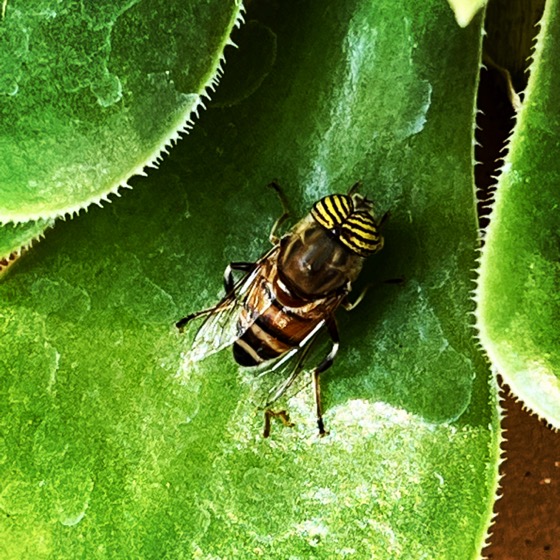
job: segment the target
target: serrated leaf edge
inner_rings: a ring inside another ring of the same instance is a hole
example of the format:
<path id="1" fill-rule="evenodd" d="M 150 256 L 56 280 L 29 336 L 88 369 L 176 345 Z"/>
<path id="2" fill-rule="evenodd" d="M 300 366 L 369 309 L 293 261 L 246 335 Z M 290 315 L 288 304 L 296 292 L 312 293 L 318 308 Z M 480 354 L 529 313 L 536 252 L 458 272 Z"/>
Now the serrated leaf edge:
<path id="1" fill-rule="evenodd" d="M 82 202 L 51 212 L 21 213 L 0 214 L 0 225 L 17 224 L 41 219 L 66 218 L 72 218 L 80 214 L 82 210 L 87 211 L 88 207 L 93 204 L 103 207 L 105 203 L 111 203 L 111 195 L 121 196 L 121 189 L 133 189 L 128 182 L 133 176 L 147 176 L 146 167 L 157 169 L 163 160 L 164 156 L 169 154 L 169 149 L 173 147 L 183 136 L 188 134 L 195 124 L 195 120 L 199 118 L 199 109 L 206 109 L 203 99 L 211 100 L 210 92 L 214 93 L 219 82 L 224 73 L 224 66 L 226 61 L 224 51 L 227 46 L 238 47 L 231 39 L 231 34 L 235 28 L 239 28 L 245 21 L 244 16 L 245 9 L 241 0 L 234 0 L 237 10 L 226 33 L 226 39 L 222 42 L 221 51 L 213 68 L 208 72 L 206 80 L 200 91 L 195 94 L 197 98 L 189 113 L 185 118 L 183 124 L 169 134 L 155 151 L 153 155 L 119 180 L 115 181 L 112 187 L 100 195 L 96 195 Z"/>
<path id="2" fill-rule="evenodd" d="M 546 35 L 548 10 L 551 10 L 551 2 L 547 2 L 541 20 L 534 25 L 540 28 L 534 39 L 532 54 L 527 58 L 533 60 L 526 71 L 531 72 L 524 94 L 524 101 L 516 117 L 516 122 L 509 135 L 502 149 L 503 155 L 502 164 L 493 178 L 496 180 L 494 192 L 489 195 L 488 200 L 491 204 L 491 211 L 488 224 L 481 232 L 482 239 L 486 239 L 492 228 L 500 202 L 502 181 L 510 169 L 515 155 L 516 144 L 511 142 L 515 137 L 517 129 L 523 121 L 528 106 L 526 100 L 530 98 L 536 79 L 536 73 L 531 71 L 534 66 L 537 70 L 542 51 L 542 38 Z M 484 288 L 482 286 L 481 278 L 485 275 L 486 259 L 484 255 L 484 247 L 482 247 L 478 260 L 476 287 L 473 293 L 473 298 L 476 304 L 475 318 L 476 322 L 477 338 L 484 352 L 492 364 L 500 373 L 510 388 L 511 394 L 522 403 L 525 410 L 544 421 L 555 431 L 560 431 L 560 425 L 551 420 L 537 402 L 530 402 L 526 391 L 519 391 L 516 381 L 507 374 L 507 367 L 502 367 L 499 353 L 494 351 L 494 345 L 484 326 L 480 311 Z"/>
<path id="3" fill-rule="evenodd" d="M 0 279 L 2 279 L 20 257 L 34 244 L 38 242 L 45 237 L 45 232 L 54 225 L 54 219 L 48 219 L 42 231 L 31 237 L 23 244 L 14 248 L 7 254 L 0 255 Z"/>

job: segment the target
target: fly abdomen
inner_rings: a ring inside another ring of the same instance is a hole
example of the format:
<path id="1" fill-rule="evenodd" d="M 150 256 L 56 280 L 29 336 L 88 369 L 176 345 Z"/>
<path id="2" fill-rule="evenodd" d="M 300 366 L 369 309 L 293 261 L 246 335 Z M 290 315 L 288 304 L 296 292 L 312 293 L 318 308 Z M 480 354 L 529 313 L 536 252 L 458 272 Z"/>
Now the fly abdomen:
<path id="1" fill-rule="evenodd" d="M 281 355 L 291 348 L 263 330 L 255 323 L 245 331 L 241 337 L 233 344 L 233 355 L 237 363 L 245 367 L 249 367 L 256 366 L 263 362 L 271 360 Z"/>
<path id="2" fill-rule="evenodd" d="M 271 360 L 280 356 L 298 344 L 299 341 L 287 335 L 282 326 L 277 323 L 280 318 L 285 320 L 281 311 L 275 313 L 272 308 L 259 315 L 255 320 L 243 333 L 233 345 L 233 353 L 235 361 L 245 367 L 250 367 L 258 365 L 263 362 Z"/>
<path id="3" fill-rule="evenodd" d="M 233 343 L 233 355 L 236 362 L 243 367 L 254 367 L 265 361 L 251 345 L 242 339 L 239 339 Z"/>

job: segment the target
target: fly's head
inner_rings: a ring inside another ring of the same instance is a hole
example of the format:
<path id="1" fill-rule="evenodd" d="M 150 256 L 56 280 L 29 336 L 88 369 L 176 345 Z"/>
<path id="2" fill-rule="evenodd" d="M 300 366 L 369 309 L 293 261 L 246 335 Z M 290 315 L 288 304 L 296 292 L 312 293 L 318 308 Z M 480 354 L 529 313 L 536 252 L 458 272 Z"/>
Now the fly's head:
<path id="1" fill-rule="evenodd" d="M 292 289 L 304 297 L 312 299 L 327 296 L 339 290 L 344 290 L 357 278 L 366 258 L 382 249 L 384 240 L 380 232 L 381 221 L 375 218 L 372 201 L 357 193 L 351 192 L 347 194 L 337 194 L 326 196 L 315 203 L 308 215 L 295 226 L 291 233 L 282 240 L 279 258 L 279 272 Z"/>

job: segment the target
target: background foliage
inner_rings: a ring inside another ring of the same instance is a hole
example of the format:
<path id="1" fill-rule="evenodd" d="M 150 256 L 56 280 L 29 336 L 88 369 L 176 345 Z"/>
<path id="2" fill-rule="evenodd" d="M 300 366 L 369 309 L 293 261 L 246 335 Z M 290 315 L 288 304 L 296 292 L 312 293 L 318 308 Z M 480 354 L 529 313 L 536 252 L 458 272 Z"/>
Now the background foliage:
<path id="1" fill-rule="evenodd" d="M 249 9 L 248 22 L 234 38 L 241 49 L 227 51 L 228 69 L 213 103 L 191 134 L 150 178 L 134 181 L 135 190 L 104 209 L 96 208 L 49 231 L 44 241 L 19 261 L 2 282 L 0 373 L 0 500 L 2 557 L 49 557 L 57 550 L 69 557 L 275 557 L 478 558 L 495 496 L 499 433 L 495 386 L 472 339 L 470 291 L 478 246 L 472 174 L 472 137 L 481 37 L 481 17 L 460 30 L 447 4 L 434 0 L 419 9 L 389 2 L 354 1 L 346 4 L 254 2 Z M 180 128 L 214 79 L 239 6 L 199 1 L 178 8 L 129 3 L 90 14 L 71 3 L 59 13 L 6 11 L 2 29 L 9 60 L 28 55 L 30 64 L 4 74 L 3 123 L 8 150 L 2 178 L 5 219 L 29 219 L 60 214 L 104 197 L 141 168 Z M 291 431 L 276 425 L 271 440 L 261 440 L 262 419 L 250 373 L 238 371 L 227 351 L 191 369 L 183 360 L 190 340 L 175 333 L 172 323 L 185 313 L 209 305 L 219 297 L 221 273 L 227 261 L 256 259 L 267 247 L 266 235 L 279 211 L 277 200 L 263 188 L 273 178 L 282 183 L 297 218 L 321 195 L 344 190 L 359 178 L 382 212 L 391 209 L 384 252 L 370 261 L 360 282 L 376 285 L 352 316 L 340 316 L 344 351 L 323 382 L 329 438 L 315 437 L 311 395 L 304 391 L 286 403 L 297 425 Z M 535 81 L 518 134 L 529 152 L 512 151 L 504 191 L 484 257 L 507 268 L 519 247 L 507 211 L 507 180 L 525 178 L 524 163 L 535 159 L 528 137 L 556 142 L 553 70 L 547 54 L 557 35 L 552 18 L 541 39 Z M 538 185 L 550 186 L 551 200 L 538 215 L 540 236 L 525 235 L 523 252 L 544 265 L 553 262 L 554 162 L 546 160 L 538 167 Z M 554 365 L 554 308 L 548 308 L 557 273 L 546 269 L 532 275 L 529 297 L 547 326 L 544 352 L 533 344 L 529 353 Z M 26 50 L 14 50 L 22 20 L 53 61 L 35 71 Z M 38 221 L 21 227 L 4 226 L 3 243 L 13 251 L 48 225 Z M 527 232 L 536 201 L 516 199 L 511 205 Z M 40 40 L 49 24 L 86 42 Z M 482 291 L 495 280 L 484 272 L 478 294 L 481 303 L 499 301 Z M 526 284 L 501 279 L 497 291 Z M 384 285 L 383 279 L 405 277 L 403 286 Z M 500 227 L 507 242 L 495 255 Z M 124 86 L 121 97 L 115 94 L 116 75 Z M 540 125 L 547 134 L 533 136 Z"/>

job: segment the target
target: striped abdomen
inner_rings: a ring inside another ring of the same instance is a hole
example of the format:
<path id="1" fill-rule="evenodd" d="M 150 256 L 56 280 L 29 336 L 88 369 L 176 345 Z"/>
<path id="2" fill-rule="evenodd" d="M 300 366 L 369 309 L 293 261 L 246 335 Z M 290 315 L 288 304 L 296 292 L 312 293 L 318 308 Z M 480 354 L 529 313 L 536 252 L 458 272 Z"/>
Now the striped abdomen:
<path id="1" fill-rule="evenodd" d="M 245 367 L 252 367 L 281 356 L 291 349 L 299 345 L 326 316 L 331 314 L 338 302 L 321 300 L 308 303 L 296 297 L 283 284 L 276 274 L 276 267 L 273 263 L 272 267 L 263 267 L 263 272 L 255 281 L 255 287 L 248 295 L 238 321 L 240 336 L 233 346 L 233 354 L 236 362 Z"/>

